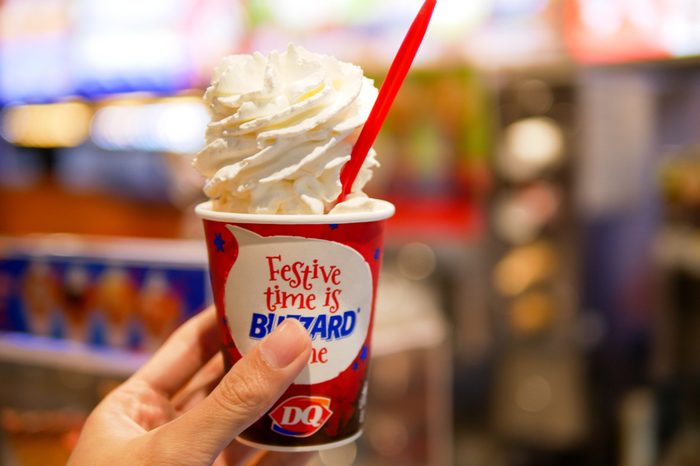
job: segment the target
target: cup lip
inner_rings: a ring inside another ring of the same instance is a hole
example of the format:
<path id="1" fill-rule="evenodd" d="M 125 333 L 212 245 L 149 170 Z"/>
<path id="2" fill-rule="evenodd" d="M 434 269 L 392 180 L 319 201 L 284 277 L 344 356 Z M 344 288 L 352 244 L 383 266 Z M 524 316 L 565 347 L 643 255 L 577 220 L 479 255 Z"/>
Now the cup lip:
<path id="1" fill-rule="evenodd" d="M 394 205 L 387 201 L 374 199 L 377 209 L 369 212 L 351 212 L 331 214 L 281 214 L 277 215 L 271 214 L 238 213 L 224 212 L 212 210 L 212 200 L 203 202 L 195 206 L 195 214 L 203 219 L 223 222 L 257 224 L 337 224 L 370 222 L 383 220 L 392 216 L 395 211 Z"/>

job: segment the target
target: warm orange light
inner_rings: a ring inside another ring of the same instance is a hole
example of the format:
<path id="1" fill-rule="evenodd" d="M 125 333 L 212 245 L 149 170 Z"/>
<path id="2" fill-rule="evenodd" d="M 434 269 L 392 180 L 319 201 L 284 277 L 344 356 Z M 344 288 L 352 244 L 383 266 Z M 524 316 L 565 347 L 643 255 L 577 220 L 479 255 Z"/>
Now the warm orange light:
<path id="1" fill-rule="evenodd" d="M 555 313 L 555 304 L 551 295 L 542 291 L 533 291 L 524 294 L 515 299 L 509 306 L 509 320 L 513 329 L 522 334 L 527 335 L 535 334 L 550 325 Z"/>
<path id="2" fill-rule="evenodd" d="M 495 288 L 502 294 L 506 296 L 516 296 L 535 284 L 540 283 L 550 278 L 556 273 L 557 263 L 556 255 L 551 244 L 544 242 L 536 242 L 531 244 L 512 249 L 496 264 L 492 278 Z"/>
<path id="3" fill-rule="evenodd" d="M 87 138 L 92 111 L 87 104 L 80 102 L 66 102 L 62 103 L 37 105 L 21 105 L 10 107 L 3 112 L 0 133 L 4 139 L 13 144 L 21 146 L 46 148 L 53 147 L 71 147 L 79 145 Z"/>

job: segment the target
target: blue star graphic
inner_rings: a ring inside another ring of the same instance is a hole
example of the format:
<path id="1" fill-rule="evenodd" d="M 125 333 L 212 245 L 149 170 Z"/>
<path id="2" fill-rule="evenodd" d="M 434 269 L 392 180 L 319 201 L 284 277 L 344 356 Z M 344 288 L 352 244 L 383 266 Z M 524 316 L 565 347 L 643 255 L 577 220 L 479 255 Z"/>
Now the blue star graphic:
<path id="1" fill-rule="evenodd" d="M 369 353 L 368 348 L 367 346 L 363 346 L 361 350 L 360 356 L 360 360 L 364 361 L 368 356 Z"/>
<path id="2" fill-rule="evenodd" d="M 216 235 L 215 233 L 215 238 L 213 240 L 214 245 L 215 245 L 218 252 L 224 252 L 224 246 L 226 242 L 221 236 L 221 234 L 217 233 Z"/>
<path id="3" fill-rule="evenodd" d="M 373 256 L 375 260 L 379 260 L 381 253 L 380 248 L 376 248 L 374 252 L 374 256 Z"/>
<path id="4" fill-rule="evenodd" d="M 329 225 L 331 229 L 332 230 L 336 230 L 338 228 L 338 224 L 331 224 Z"/>

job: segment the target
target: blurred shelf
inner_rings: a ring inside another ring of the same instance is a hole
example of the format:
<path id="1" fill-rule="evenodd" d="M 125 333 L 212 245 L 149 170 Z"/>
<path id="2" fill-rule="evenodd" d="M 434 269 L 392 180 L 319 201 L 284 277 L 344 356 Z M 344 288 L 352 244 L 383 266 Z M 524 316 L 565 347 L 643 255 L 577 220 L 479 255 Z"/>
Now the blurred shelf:
<path id="1" fill-rule="evenodd" d="M 75 341 L 36 336 L 17 332 L 0 332 L 0 360 L 17 364 L 47 367 L 94 375 L 127 377 L 139 368 L 149 357 L 149 353 L 92 347 Z M 436 347 L 445 340 L 446 334 L 444 326 L 439 320 L 427 316 L 421 318 L 377 329 L 373 337 L 373 356 L 379 357 L 415 349 Z"/>
<path id="2" fill-rule="evenodd" d="M 660 265 L 669 268 L 677 268 L 686 270 L 695 273 L 700 273 L 700 229 L 691 227 L 669 226 L 660 231 L 656 239 L 655 246 L 655 255 Z"/>
<path id="3" fill-rule="evenodd" d="M 17 364 L 47 367 L 94 375 L 125 377 L 130 375 L 140 367 L 149 357 L 149 353 L 106 348 L 93 347 L 74 341 L 37 336 L 16 332 L 0 332 L 0 360 Z M 425 313 L 408 320 L 379 323 L 373 335 L 373 357 L 380 357 L 416 349 L 428 349 L 437 347 L 445 341 L 447 333 L 444 323 L 435 313 Z"/>
<path id="4" fill-rule="evenodd" d="M 387 236 L 389 241 L 430 241 L 463 243 L 475 241 L 482 235 L 484 221 L 482 209 L 474 202 L 453 198 L 432 198 L 416 199 L 394 198 L 386 198 L 396 206 L 396 214 L 388 221 Z"/>
<path id="5" fill-rule="evenodd" d="M 32 234 L 19 237 L 0 235 L 0 260 L 13 255 L 51 257 L 60 257 L 73 260 L 92 258 L 105 263 L 112 263 L 116 262 L 133 264 L 142 263 L 154 266 L 166 264 L 170 267 L 189 267 L 193 266 L 206 269 L 207 265 L 207 254 L 204 242 L 199 240 L 138 238 L 105 236 L 79 235 L 58 233 L 54 234 Z"/>
<path id="6" fill-rule="evenodd" d="M 94 375 L 121 377 L 129 376 L 147 360 L 149 354 L 110 349 L 98 349 L 74 341 L 62 340 L 19 333 L 7 332 L 0 332 L 0 360 L 17 364 L 47 367 Z"/>
<path id="7" fill-rule="evenodd" d="M 48 183 L 24 189 L 0 188 L 0 230 L 3 234 L 52 233 L 58 232 L 83 234 L 171 238 L 179 236 L 182 222 L 182 213 L 176 208 L 166 203 L 146 202 L 142 200 L 119 198 L 100 193 L 70 192 Z"/>
<path id="8" fill-rule="evenodd" d="M 447 340 L 447 332 L 444 322 L 435 311 L 412 319 L 390 324 L 379 321 L 374 331 L 372 341 L 372 356 L 385 356 L 417 349 L 428 349 L 438 347 Z"/>

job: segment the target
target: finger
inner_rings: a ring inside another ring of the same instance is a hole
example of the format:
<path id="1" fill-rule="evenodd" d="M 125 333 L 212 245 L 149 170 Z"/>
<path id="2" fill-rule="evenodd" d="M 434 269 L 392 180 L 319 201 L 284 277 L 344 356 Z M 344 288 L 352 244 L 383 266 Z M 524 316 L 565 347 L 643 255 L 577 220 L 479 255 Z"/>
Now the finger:
<path id="1" fill-rule="evenodd" d="M 209 463 L 241 432 L 267 411 L 302 370 L 309 359 L 311 347 L 310 336 L 296 319 L 287 319 L 244 357 L 225 375 L 221 382 L 207 398 L 175 420 L 151 432 L 158 446 L 178 457 L 184 454 L 197 455 L 200 461 Z"/>
<path id="2" fill-rule="evenodd" d="M 257 461 L 251 462 L 251 466 L 304 466 L 309 462 L 315 453 L 316 452 L 296 452 L 292 453 L 284 452 L 272 452 L 268 451 L 262 453 L 259 458 L 256 458 Z"/>
<path id="3" fill-rule="evenodd" d="M 248 465 L 246 466 L 256 464 L 250 460 L 258 451 L 257 449 L 243 444 L 235 440 L 234 440 L 224 449 L 213 464 L 215 466 Z"/>
<path id="4" fill-rule="evenodd" d="M 223 356 L 220 352 L 212 358 L 205 365 L 187 384 L 187 385 L 175 394 L 172 399 L 173 404 L 180 413 L 185 412 L 202 400 L 218 385 L 224 375 L 224 363 Z"/>
<path id="5" fill-rule="evenodd" d="M 210 306 L 178 328 L 148 362 L 135 373 L 132 378 L 143 380 L 155 389 L 170 397 L 183 387 L 187 382 L 216 352 L 219 348 L 219 340 L 214 307 Z"/>

